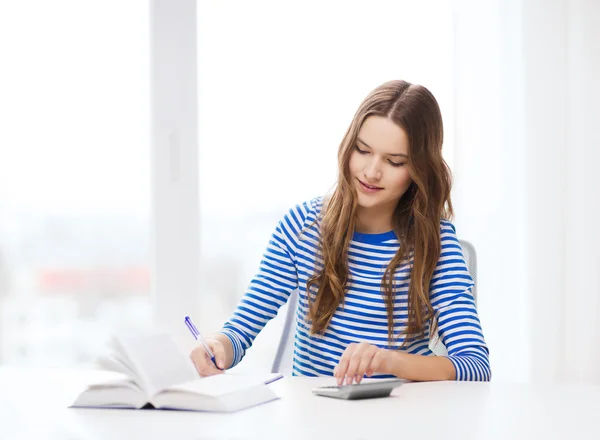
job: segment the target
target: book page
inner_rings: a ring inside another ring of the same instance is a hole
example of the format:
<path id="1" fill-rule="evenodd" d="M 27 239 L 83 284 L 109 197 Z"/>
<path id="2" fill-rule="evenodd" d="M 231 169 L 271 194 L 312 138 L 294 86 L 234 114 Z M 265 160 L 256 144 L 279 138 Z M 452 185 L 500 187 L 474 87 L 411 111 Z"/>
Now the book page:
<path id="1" fill-rule="evenodd" d="M 107 370 L 121 373 L 126 375 L 130 378 L 135 381 L 140 381 L 136 374 L 123 356 L 119 352 L 115 351 L 109 355 L 101 356 L 96 359 L 96 363 L 104 369 Z"/>
<path id="2" fill-rule="evenodd" d="M 123 336 L 115 337 L 115 343 L 122 356 L 127 359 L 127 363 L 136 375 L 140 386 L 149 397 L 157 392 L 170 386 L 194 380 L 200 377 L 188 356 L 183 354 L 169 335 L 164 333 L 154 333 L 145 335 Z"/>
<path id="3" fill-rule="evenodd" d="M 165 392 L 174 391 L 180 391 L 214 397 L 222 396 L 231 393 L 242 391 L 246 389 L 268 384 L 282 377 L 282 375 L 273 373 L 267 374 L 239 374 L 225 373 L 201 378 L 201 379 L 175 385 L 168 388 Z"/>

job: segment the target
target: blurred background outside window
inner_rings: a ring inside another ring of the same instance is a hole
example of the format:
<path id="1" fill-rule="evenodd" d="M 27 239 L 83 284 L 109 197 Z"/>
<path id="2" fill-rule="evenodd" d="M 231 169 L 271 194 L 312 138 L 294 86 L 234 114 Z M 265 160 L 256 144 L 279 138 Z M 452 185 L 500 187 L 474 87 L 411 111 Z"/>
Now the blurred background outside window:
<path id="1" fill-rule="evenodd" d="M 0 51 L 2 58 L 0 77 L 0 327 L 0 364 L 27 365 L 60 365 L 89 362 L 97 355 L 112 332 L 151 326 L 149 255 L 149 162 L 148 5 L 146 1 L 123 2 L 109 1 L 4 2 L 0 3 Z"/>

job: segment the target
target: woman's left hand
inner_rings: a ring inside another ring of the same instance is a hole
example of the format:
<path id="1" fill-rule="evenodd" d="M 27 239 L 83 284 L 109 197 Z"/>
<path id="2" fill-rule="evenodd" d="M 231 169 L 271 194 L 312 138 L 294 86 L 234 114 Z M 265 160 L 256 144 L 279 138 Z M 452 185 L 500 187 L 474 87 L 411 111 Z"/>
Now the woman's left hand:
<path id="1" fill-rule="evenodd" d="M 383 349 L 365 342 L 360 343 L 352 343 L 347 347 L 334 371 L 334 377 L 336 377 L 338 386 L 344 384 L 345 379 L 345 385 L 351 385 L 353 382 L 360 383 L 364 375 L 370 376 L 376 372 L 387 374 L 391 374 L 392 360 L 393 352 Z"/>

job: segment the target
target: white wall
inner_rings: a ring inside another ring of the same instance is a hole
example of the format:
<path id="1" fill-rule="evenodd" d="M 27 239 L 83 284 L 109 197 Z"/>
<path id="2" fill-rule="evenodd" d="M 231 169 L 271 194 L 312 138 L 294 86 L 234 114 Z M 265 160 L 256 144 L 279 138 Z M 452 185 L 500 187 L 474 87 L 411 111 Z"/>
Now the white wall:
<path id="1" fill-rule="evenodd" d="M 544 1 L 515 0 L 490 2 L 456 1 L 456 67 L 457 89 L 456 188 L 455 197 L 459 214 L 457 225 L 476 244 L 479 254 L 481 311 L 486 337 L 490 345 L 495 379 L 512 380 L 600 381 L 600 337 L 597 324 L 599 285 L 597 272 L 600 237 L 594 224 L 597 217 L 600 181 L 593 169 L 598 159 L 599 136 L 596 129 L 600 92 L 597 79 L 600 75 L 600 3 L 592 1 Z"/>
<path id="2" fill-rule="evenodd" d="M 563 303 L 566 312 L 564 337 L 566 342 L 562 354 L 566 364 L 561 372 L 563 377 L 568 375 L 578 381 L 590 381 L 600 383 L 600 261 L 598 254 L 600 245 L 600 229 L 597 224 L 600 217 L 600 174 L 598 168 L 600 157 L 600 3 L 596 0 L 569 1 L 566 24 L 567 30 L 567 97 L 568 121 L 567 142 L 564 149 L 568 151 L 566 167 L 568 198 L 566 202 L 566 260 L 565 299 Z"/>
<path id="3" fill-rule="evenodd" d="M 499 0 L 491 2 L 467 1 L 456 2 L 455 13 L 456 140 L 454 173 L 455 179 L 454 198 L 457 213 L 456 224 L 458 235 L 473 242 L 478 252 L 478 277 L 479 307 L 484 333 L 490 348 L 494 379 L 525 378 L 524 362 L 527 348 L 521 337 L 526 320 L 524 258 L 522 250 L 522 239 L 524 232 L 524 195 L 520 189 L 524 168 L 524 148 L 522 120 L 522 101 L 520 97 L 520 18 L 515 3 Z"/>

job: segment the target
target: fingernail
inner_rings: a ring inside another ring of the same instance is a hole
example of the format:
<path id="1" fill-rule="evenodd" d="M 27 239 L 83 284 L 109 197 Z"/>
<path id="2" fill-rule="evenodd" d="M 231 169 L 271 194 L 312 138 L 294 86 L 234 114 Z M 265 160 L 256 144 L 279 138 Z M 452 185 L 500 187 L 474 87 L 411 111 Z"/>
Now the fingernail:
<path id="1" fill-rule="evenodd" d="M 224 362 L 222 360 L 218 360 L 218 364 L 219 368 L 223 369 L 224 367 Z"/>

